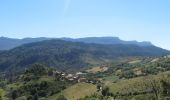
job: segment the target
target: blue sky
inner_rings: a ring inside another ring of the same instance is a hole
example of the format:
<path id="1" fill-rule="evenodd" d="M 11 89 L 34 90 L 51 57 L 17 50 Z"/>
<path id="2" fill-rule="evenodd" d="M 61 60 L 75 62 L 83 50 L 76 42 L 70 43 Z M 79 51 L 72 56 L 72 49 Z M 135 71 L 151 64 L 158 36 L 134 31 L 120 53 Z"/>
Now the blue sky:
<path id="1" fill-rule="evenodd" d="M 119 37 L 124 40 L 128 40 L 149 41 L 156 45 L 170 50 L 170 5 L 170 0 L 0 0 L 0 36 L 12 37 L 12 38 L 35 37 L 71 37 L 76 38 L 80 37 L 103 36 L 115 36 Z"/>

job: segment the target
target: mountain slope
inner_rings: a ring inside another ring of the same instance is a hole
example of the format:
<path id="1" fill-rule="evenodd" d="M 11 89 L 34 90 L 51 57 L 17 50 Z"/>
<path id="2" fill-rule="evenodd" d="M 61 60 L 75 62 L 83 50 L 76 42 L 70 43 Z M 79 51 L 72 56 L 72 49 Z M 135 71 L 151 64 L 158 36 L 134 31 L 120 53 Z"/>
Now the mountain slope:
<path id="1" fill-rule="evenodd" d="M 92 65 L 91 61 L 103 62 L 106 60 L 113 60 L 119 57 L 136 56 L 158 56 L 169 53 L 169 51 L 164 50 L 160 48 L 153 46 L 142 47 L 134 45 L 121 45 L 123 44 L 115 45 L 106 45 L 92 44 L 88 44 L 76 42 L 70 42 L 59 40 L 47 40 L 45 41 L 27 44 L 21 46 L 8 51 L 1 52 L 0 55 L 0 70 L 3 70 L 22 69 L 30 65 L 30 64 L 39 63 L 45 64 L 52 67 L 55 67 L 61 70 L 78 70 L 85 67 Z"/>

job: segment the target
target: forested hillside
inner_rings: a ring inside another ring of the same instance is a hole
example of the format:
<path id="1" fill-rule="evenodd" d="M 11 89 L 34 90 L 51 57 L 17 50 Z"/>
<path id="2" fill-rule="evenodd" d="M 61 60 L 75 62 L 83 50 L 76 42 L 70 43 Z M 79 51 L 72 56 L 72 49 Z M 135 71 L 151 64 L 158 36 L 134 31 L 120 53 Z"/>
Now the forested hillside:
<path id="1" fill-rule="evenodd" d="M 23 69 L 31 64 L 38 63 L 44 64 L 49 66 L 58 68 L 60 70 L 67 70 L 65 71 L 74 70 L 78 70 L 84 68 L 88 66 L 92 66 L 94 63 L 97 64 L 102 62 L 105 63 L 105 61 L 111 61 L 118 58 L 118 57 L 137 56 L 157 56 L 164 55 L 169 53 L 169 51 L 153 46 L 148 46 L 144 47 L 133 45 L 124 45 L 120 44 L 112 45 L 89 44 L 82 43 L 78 42 L 70 42 L 59 40 L 45 40 L 47 41 L 38 42 L 27 44 L 21 46 L 8 51 L 1 52 L 0 55 L 0 71 L 9 70 Z"/>
<path id="2" fill-rule="evenodd" d="M 58 93 L 65 89 L 71 85 L 72 85 L 76 82 L 72 81 L 70 81 L 64 78 L 61 73 L 58 72 L 54 69 L 50 69 L 49 67 L 39 64 L 36 64 L 32 65 L 27 69 L 26 70 L 19 73 L 10 73 L 5 75 L 7 76 L 3 77 L 0 77 L 0 100 L 38 100 L 41 98 L 46 98 Z M 55 99 L 57 99 L 56 97 Z"/>

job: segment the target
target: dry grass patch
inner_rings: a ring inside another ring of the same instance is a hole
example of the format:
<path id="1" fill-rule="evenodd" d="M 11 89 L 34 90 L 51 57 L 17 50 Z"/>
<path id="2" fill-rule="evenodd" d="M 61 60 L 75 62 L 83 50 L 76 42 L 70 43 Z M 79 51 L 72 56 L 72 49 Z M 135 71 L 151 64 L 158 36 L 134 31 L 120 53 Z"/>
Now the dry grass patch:
<path id="1" fill-rule="evenodd" d="M 94 67 L 86 71 L 92 73 L 103 72 L 108 70 L 108 67 Z"/>
<path id="2" fill-rule="evenodd" d="M 97 90 L 95 85 L 86 83 L 78 83 L 74 85 L 63 91 L 63 95 L 69 100 L 76 100 L 82 98 L 86 96 L 89 96 L 95 93 L 96 93 Z"/>

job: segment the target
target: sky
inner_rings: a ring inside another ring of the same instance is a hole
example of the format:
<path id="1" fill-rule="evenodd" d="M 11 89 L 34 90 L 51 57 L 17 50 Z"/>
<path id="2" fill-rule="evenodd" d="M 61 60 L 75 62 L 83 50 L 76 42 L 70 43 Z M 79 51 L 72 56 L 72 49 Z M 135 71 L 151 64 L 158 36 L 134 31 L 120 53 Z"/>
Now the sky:
<path id="1" fill-rule="evenodd" d="M 157 46 L 170 50 L 170 4 L 170 0 L 0 0 L 0 36 L 8 37 L 13 38 L 36 37 L 69 37 L 73 38 L 88 37 L 94 37 L 109 36 L 118 37 L 125 40 L 150 41 Z"/>

